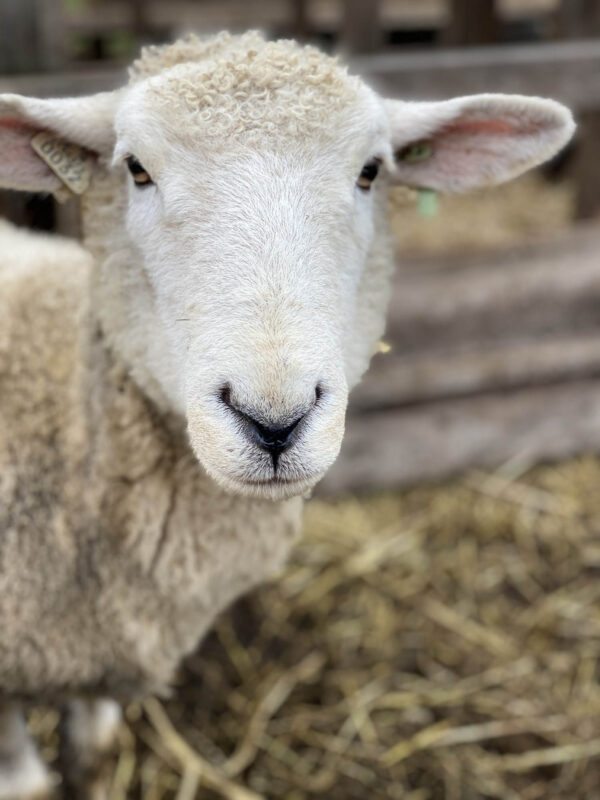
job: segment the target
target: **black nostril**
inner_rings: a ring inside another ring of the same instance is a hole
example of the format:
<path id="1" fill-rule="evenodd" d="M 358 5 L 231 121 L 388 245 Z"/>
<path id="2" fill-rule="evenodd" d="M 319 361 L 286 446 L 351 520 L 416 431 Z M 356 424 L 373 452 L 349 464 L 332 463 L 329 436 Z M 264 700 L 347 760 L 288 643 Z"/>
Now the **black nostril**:
<path id="1" fill-rule="evenodd" d="M 247 420 L 253 428 L 254 438 L 258 445 L 274 454 L 279 454 L 288 447 L 291 441 L 293 433 L 301 418 L 301 416 L 292 423 L 285 427 L 280 427 L 266 426 L 247 416 Z"/>
<path id="2" fill-rule="evenodd" d="M 310 409 L 308 409 L 288 425 L 269 425 L 259 421 L 248 413 L 245 408 L 239 407 L 229 384 L 224 384 L 218 391 L 217 395 L 221 403 L 229 409 L 244 425 L 246 432 L 259 447 L 270 454 L 276 471 L 280 454 L 289 447 L 293 440 L 296 429 L 298 425 Z M 316 405 L 322 394 L 321 386 L 317 385 L 315 389 L 315 398 L 311 407 Z"/>
<path id="3" fill-rule="evenodd" d="M 224 385 L 219 394 L 219 398 L 223 403 L 229 407 L 231 407 L 231 389 L 228 385 Z"/>

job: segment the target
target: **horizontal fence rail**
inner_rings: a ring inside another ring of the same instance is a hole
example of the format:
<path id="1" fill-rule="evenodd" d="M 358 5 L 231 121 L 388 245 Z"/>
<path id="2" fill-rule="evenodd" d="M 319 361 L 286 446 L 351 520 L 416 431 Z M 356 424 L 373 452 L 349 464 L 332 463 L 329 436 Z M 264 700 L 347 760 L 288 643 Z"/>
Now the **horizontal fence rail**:
<path id="1" fill-rule="evenodd" d="M 379 89 L 393 95 L 409 99 L 441 98 L 479 92 L 513 92 L 551 96 L 577 109 L 596 108 L 600 103 L 600 40 L 579 40 L 566 42 L 419 51 L 410 53 L 395 53 L 366 56 L 350 60 L 351 72 L 362 75 Z M 0 76 L 0 91 L 25 93 L 46 96 L 75 95 L 116 88 L 127 78 L 124 66 L 100 68 L 83 64 L 75 70 L 45 74 Z"/>

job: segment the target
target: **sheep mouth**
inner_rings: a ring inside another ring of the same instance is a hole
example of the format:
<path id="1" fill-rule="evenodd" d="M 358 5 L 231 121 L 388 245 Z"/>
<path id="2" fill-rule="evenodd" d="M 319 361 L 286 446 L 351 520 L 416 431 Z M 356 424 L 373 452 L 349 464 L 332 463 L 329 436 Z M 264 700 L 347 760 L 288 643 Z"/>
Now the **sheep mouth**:
<path id="1" fill-rule="evenodd" d="M 311 475 L 295 478 L 276 475 L 262 478 L 246 478 L 220 475 L 216 476 L 218 481 L 226 490 L 235 494 L 259 498 L 284 499 L 305 494 L 320 479 L 320 475 Z"/>
<path id="2" fill-rule="evenodd" d="M 306 478 L 286 478 L 275 475 L 270 478 L 260 479 L 244 479 L 241 483 L 252 485 L 261 486 L 288 485 L 306 482 Z"/>
<path id="3" fill-rule="evenodd" d="M 280 492 L 287 495 L 301 493 L 309 486 L 313 486 L 317 479 L 308 477 L 300 478 L 286 478 L 274 476 L 270 478 L 260 479 L 239 479 L 234 482 L 239 485 L 241 490 L 247 490 L 258 493 L 262 491 L 271 492 Z"/>

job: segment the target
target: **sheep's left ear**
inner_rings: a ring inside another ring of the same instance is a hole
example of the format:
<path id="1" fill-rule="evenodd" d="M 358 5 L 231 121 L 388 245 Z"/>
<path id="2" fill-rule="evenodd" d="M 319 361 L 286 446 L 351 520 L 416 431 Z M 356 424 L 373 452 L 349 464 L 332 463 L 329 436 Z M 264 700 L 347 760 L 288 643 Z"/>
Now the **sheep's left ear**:
<path id="1" fill-rule="evenodd" d="M 114 144 L 114 116 L 119 92 L 107 92 L 86 97 L 59 99 L 37 99 L 14 94 L 0 94 L 0 187 L 29 191 L 57 192 L 67 186 L 77 193 L 83 184 L 77 182 L 82 159 L 88 167 L 98 155 L 110 155 Z"/>
<path id="2" fill-rule="evenodd" d="M 512 178 L 552 157 L 569 141 L 576 127 L 571 114 L 566 107 L 552 100 L 514 95 L 484 94 L 458 98 L 449 101 L 413 103 L 389 100 L 385 102 L 391 126 L 396 169 L 391 179 L 406 185 L 449 192 L 459 192 L 482 186 L 497 184 Z"/>

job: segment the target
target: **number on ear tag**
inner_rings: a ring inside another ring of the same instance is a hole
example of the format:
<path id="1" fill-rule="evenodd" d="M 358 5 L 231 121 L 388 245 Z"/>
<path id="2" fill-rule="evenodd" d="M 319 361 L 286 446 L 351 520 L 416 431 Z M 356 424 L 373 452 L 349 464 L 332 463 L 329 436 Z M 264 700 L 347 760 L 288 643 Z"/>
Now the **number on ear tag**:
<path id="1" fill-rule="evenodd" d="M 433 152 L 432 142 L 426 140 L 422 140 L 410 144 L 399 150 L 396 154 L 396 159 L 404 163 L 411 164 L 421 162 L 430 158 Z"/>
<path id="2" fill-rule="evenodd" d="M 93 168 L 94 158 L 92 154 L 77 145 L 67 142 L 48 131 L 43 131 L 32 137 L 31 146 L 40 157 L 71 192 L 80 195 L 88 188 Z"/>

